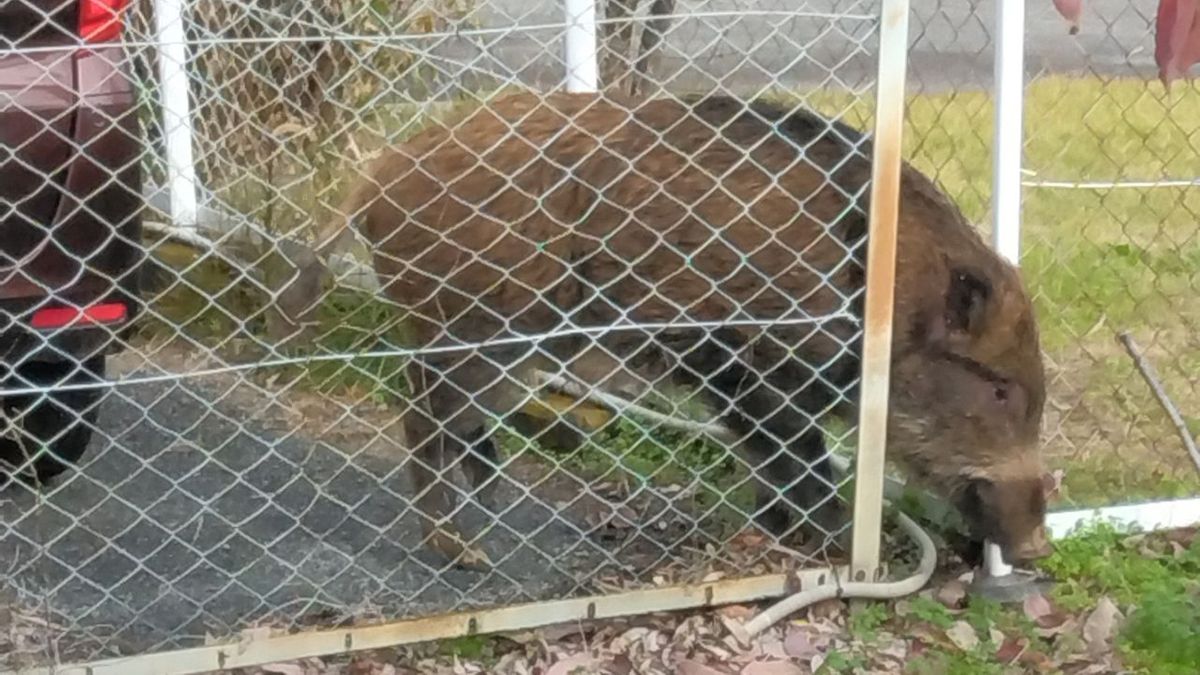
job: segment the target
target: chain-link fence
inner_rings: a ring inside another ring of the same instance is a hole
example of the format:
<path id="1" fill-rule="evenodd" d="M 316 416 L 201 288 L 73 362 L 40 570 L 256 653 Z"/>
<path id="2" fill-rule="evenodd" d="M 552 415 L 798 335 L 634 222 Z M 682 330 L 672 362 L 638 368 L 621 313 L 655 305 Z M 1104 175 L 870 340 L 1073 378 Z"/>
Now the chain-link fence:
<path id="1" fill-rule="evenodd" d="M 856 131 L 802 115 L 794 140 L 830 155 L 799 170 L 789 191 L 768 183 L 799 154 L 778 140 L 750 153 L 778 119 L 808 105 L 837 118 L 871 89 L 878 8 L 682 2 L 639 7 L 616 0 L 602 6 L 602 69 L 614 95 L 655 102 L 630 119 L 619 107 L 545 95 L 562 82 L 562 9 L 555 3 L 139 2 L 111 21 L 121 3 L 17 0 L 0 49 L 5 69 L 28 79 L 4 84 L 5 171 L 15 164 L 54 195 L 5 202 L 2 281 L 32 281 L 4 298 L 5 486 L 0 511 L 4 666 L 73 662 L 204 644 L 254 629 L 323 627 L 811 568 L 834 571 L 845 563 L 847 473 L 830 459 L 853 449 L 854 419 L 836 428 L 823 415 L 854 397 L 862 295 L 862 251 L 870 163 Z M 400 180 L 385 196 L 416 218 L 410 226 L 374 210 L 353 218 L 373 247 L 334 255 L 331 276 L 307 277 L 318 225 L 338 220 L 343 198 L 362 178 Z M 768 95 L 776 102 L 749 112 L 734 99 L 709 98 L 692 118 L 670 94 Z M 182 11 L 185 63 L 168 64 L 160 34 Z M 678 154 L 730 124 L 735 144 L 708 149 L 695 166 Z M 440 124 L 471 119 L 463 145 L 436 148 Z M 173 204 L 181 185 L 196 195 L 195 223 L 172 220 Z M 195 162 L 181 174 L 170 154 L 182 124 Z M 581 404 L 580 386 L 628 399 Z M 367 169 L 397 143 L 409 144 L 373 174 Z M 377 287 L 398 261 L 407 261 L 398 283 Z M 803 220 L 781 220 L 801 198 L 809 201 Z M 724 222 L 731 245 L 706 228 Z M 885 554 L 902 562 L 902 540 Z M 188 87 L 165 86 L 179 71 Z M 429 223 L 448 230 L 430 240 Z"/>
<path id="2" fill-rule="evenodd" d="M 67 374 L 47 358 L 8 358 L 6 376 L 6 456 L 33 445 L 71 460 L 90 434 L 89 448 L 69 470 L 39 482 L 13 481 L 0 495 L 0 642 L 12 665 L 83 660 L 201 644 L 253 628 L 327 627 L 526 602 L 843 564 L 842 551 L 827 545 L 846 524 L 791 514 L 807 534 L 783 544 L 749 525 L 763 522 L 755 475 L 802 478 L 782 494 L 804 509 L 831 504 L 849 483 L 818 460 L 854 448 L 855 426 L 808 417 L 854 394 L 839 370 L 859 330 L 847 313 L 857 296 L 847 276 L 856 247 L 818 243 L 804 251 L 806 300 L 758 331 L 736 316 L 781 281 L 690 287 L 684 243 L 657 250 L 630 231 L 609 255 L 633 267 L 580 290 L 564 283 L 558 264 L 580 251 L 555 234 L 578 207 L 661 220 L 677 204 L 655 202 L 645 185 L 671 185 L 684 166 L 647 166 L 642 151 L 722 127 L 718 109 L 689 129 L 661 107 L 653 134 L 592 108 L 540 119 L 508 95 L 523 87 L 543 93 L 562 84 L 563 12 L 559 2 L 190 2 L 183 9 L 198 209 L 193 224 L 170 217 L 167 125 L 154 23 L 171 2 L 133 3 L 118 47 L 64 48 L 41 25 L 76 33 L 80 16 L 54 2 L 20 1 L 29 25 L 1 22 L 0 56 L 43 77 L 5 90 L 22 109 L 45 150 L 20 154 L 30 141 L 2 122 L 5 146 L 58 196 L 39 223 L 69 233 L 73 211 L 89 223 L 123 223 L 143 201 L 143 233 L 107 227 L 108 253 L 95 254 L 95 236 L 62 245 L 32 235 L 25 250 L 0 241 L 0 282 L 43 254 L 63 251 L 34 288 L 70 287 L 72 251 L 94 254 L 102 280 L 71 302 L 116 299 L 136 279 L 136 319 L 117 336 L 117 352 L 73 375 L 119 380 L 112 388 L 59 390 L 56 406 L 35 394 Z M 1035 297 L 1049 369 L 1048 446 L 1073 502 L 1191 490 L 1196 481 L 1171 428 L 1113 336 L 1129 329 L 1146 349 L 1181 407 L 1195 415 L 1197 390 L 1195 218 L 1190 218 L 1194 89 L 1163 99 L 1149 79 L 1151 9 L 1097 1 L 1073 43 L 1047 3 L 1030 7 L 1028 61 L 1046 71 L 1028 89 L 1024 274 Z M 612 1 L 599 4 L 602 82 L 638 99 L 704 93 L 769 96 L 787 111 L 807 106 L 862 130 L 871 129 L 878 2 Z M 926 0 L 913 3 L 906 152 L 978 223 L 986 222 L 990 173 L 991 4 Z M 404 204 L 412 195 L 438 192 L 397 167 L 388 198 L 457 227 L 459 249 L 430 248 L 422 228 L 403 229 L 396 240 L 364 228 L 386 254 L 372 259 L 360 241 L 332 258 L 333 277 L 303 288 L 287 283 L 310 258 L 318 226 L 338 220 L 347 193 L 392 143 L 433 143 L 438 125 L 471 118 L 486 102 L 506 101 L 511 108 L 424 168 L 455 196 Z M 761 376 L 781 364 L 787 341 L 821 362 L 782 376 L 814 381 L 802 428 L 767 428 L 772 435 L 801 437 L 807 468 L 728 451 L 779 403 L 778 380 Z M 537 160 L 562 137 L 593 142 L 617 130 L 628 135 L 630 174 L 613 169 L 593 146 L 574 159 L 595 184 L 555 186 Z M 514 333 L 545 335 L 566 311 L 611 325 L 624 317 L 633 331 L 602 339 L 582 330 L 463 351 Z M 27 95 L 57 77 L 99 93 L 77 112 Z M 709 331 L 715 318 L 743 349 L 664 334 L 682 320 Z M 770 225 L 751 179 L 715 194 Z M 424 272 L 383 294 L 374 275 L 399 259 Z M 1039 181 L 1160 181 L 1186 182 L 1174 187 L 1036 187 Z M 110 147 L 99 172 L 67 166 L 70 147 Z M 624 397 L 619 405 L 580 404 L 574 379 Z M 837 194 L 808 217 L 832 225 L 858 194 Z M 492 183 L 471 174 L 484 158 L 509 162 L 510 179 Z M 756 407 L 744 429 L 715 428 L 707 416 Z M 280 309 L 280 294 L 315 308 L 302 327 Z M 75 361 L 98 346 L 56 338 L 54 353 Z M 887 560 L 901 565 L 911 552 L 887 530 Z M 495 233 L 499 222 L 529 224 L 514 241 Z M 33 319 L 38 305 L 27 303 L 0 316 Z M 756 368 L 711 372 L 734 355 Z M 99 127 L 127 140 L 98 146 Z M 127 69 L 134 86 L 125 93 L 113 68 Z M 38 314 L 53 333 L 63 314 Z M 714 201 L 707 221 L 731 220 Z"/>

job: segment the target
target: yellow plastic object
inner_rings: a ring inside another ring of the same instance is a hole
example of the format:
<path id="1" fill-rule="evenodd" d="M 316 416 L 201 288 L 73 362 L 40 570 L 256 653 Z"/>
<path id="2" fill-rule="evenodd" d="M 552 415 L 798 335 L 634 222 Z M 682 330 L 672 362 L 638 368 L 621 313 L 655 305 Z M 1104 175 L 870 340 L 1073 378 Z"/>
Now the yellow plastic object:
<path id="1" fill-rule="evenodd" d="M 594 430 L 599 428 L 613 417 L 612 412 L 606 408 L 556 392 L 551 392 L 531 401 L 525 405 L 522 411 L 531 416 L 542 419 L 556 420 L 565 415 L 572 417 L 581 428 L 588 430 Z"/>

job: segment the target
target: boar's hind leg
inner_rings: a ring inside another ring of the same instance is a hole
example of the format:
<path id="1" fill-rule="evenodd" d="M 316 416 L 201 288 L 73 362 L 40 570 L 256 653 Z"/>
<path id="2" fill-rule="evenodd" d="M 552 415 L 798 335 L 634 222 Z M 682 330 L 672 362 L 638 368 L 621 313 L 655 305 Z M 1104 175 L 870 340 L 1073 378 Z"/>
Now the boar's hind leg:
<path id="1" fill-rule="evenodd" d="M 490 413 L 502 415 L 510 411 L 503 406 L 517 400 L 516 391 L 508 382 L 499 368 L 477 356 L 450 364 L 410 363 L 407 371 L 412 397 L 404 418 L 404 429 L 411 456 L 409 468 L 415 495 L 415 506 L 422 520 L 422 531 L 428 544 L 451 558 L 458 558 L 466 548 L 464 542 L 451 523 L 457 504 L 457 492 L 450 475 L 455 465 L 460 463 L 469 482 L 471 493 L 487 505 L 496 484 L 496 466 L 499 460 L 495 445 L 488 433 L 487 422 Z"/>
<path id="2" fill-rule="evenodd" d="M 694 350 L 687 360 L 694 371 L 710 373 L 702 382 L 714 405 L 723 412 L 722 419 L 741 441 L 742 449 L 752 467 L 756 480 L 756 522 L 769 533 L 781 538 L 791 532 L 793 508 L 804 513 L 801 528 L 819 545 L 828 542 L 841 543 L 837 534 L 844 524 L 844 514 L 836 494 L 822 430 L 814 424 L 807 410 L 819 410 L 825 406 L 819 401 L 806 401 L 819 395 L 802 391 L 794 393 L 789 402 L 777 387 L 773 387 L 758 373 L 739 362 L 725 348 L 715 346 Z M 775 366 L 771 381 L 803 382 L 809 378 L 800 373 L 780 373 L 791 368 Z"/>

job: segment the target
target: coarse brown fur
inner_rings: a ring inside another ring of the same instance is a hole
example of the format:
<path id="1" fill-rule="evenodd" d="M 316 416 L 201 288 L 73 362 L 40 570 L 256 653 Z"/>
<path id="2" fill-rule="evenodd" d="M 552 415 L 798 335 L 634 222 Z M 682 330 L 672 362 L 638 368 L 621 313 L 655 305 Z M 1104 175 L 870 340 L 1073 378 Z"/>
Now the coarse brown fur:
<path id="1" fill-rule="evenodd" d="M 774 534 L 789 530 L 793 508 L 807 511 L 811 531 L 828 534 L 843 526 L 817 421 L 827 414 L 852 415 L 858 377 L 871 147 L 859 132 L 804 110 L 719 96 L 633 101 L 606 94 L 515 94 L 476 110 L 459 123 L 431 127 L 377 159 L 341 209 L 373 246 L 375 269 L 386 294 L 411 312 L 418 346 L 439 347 L 550 333 L 570 326 L 604 329 L 602 336 L 582 335 L 426 355 L 409 368 L 415 403 L 404 422 L 417 462 L 418 507 L 434 521 L 453 511 L 452 497 L 434 473 L 462 458 L 475 483 L 495 482 L 491 464 L 497 458 L 484 423 L 489 416 L 513 416 L 526 398 L 528 372 L 587 366 L 598 344 L 624 364 L 623 381 L 666 379 L 698 388 L 733 432 L 761 479 L 757 519 Z M 906 164 L 901 177 L 888 452 L 911 477 L 954 501 L 978 535 L 998 542 L 1009 560 L 1024 561 L 1047 553 L 1038 435 L 1045 395 L 1037 329 L 1030 301 L 1015 268 L 996 255 L 933 182 Z M 706 329 L 661 325 L 702 322 Z M 326 236 L 341 236 L 341 221 Z M 634 324 L 659 327 L 616 330 Z"/>

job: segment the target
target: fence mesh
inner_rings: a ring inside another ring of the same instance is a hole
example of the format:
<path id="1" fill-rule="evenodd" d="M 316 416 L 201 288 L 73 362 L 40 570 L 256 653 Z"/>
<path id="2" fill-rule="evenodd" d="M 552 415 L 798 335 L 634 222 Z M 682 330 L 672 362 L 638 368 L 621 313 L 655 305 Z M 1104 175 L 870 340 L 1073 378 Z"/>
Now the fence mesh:
<path id="1" fill-rule="evenodd" d="M 299 338 L 271 301 L 294 271 L 291 261 L 335 213 L 352 180 L 384 148 L 518 85 L 545 92 L 562 81 L 562 7 L 555 2 L 245 2 L 196 0 L 184 12 L 200 197 L 199 227 L 181 231 L 169 220 L 153 2 L 134 3 L 120 46 L 91 51 L 98 89 L 115 80 L 113 65 L 128 70 L 138 105 L 132 114 L 90 103 L 95 124 L 138 141 L 108 160 L 84 196 L 107 195 L 107 206 L 70 202 L 59 211 L 84 213 L 144 201 L 141 273 L 142 312 L 101 371 L 93 358 L 74 377 L 102 375 L 122 384 L 102 389 L 57 389 L 53 399 L 33 392 L 65 374 L 26 357 L 5 360 L 5 389 L 30 393 L 5 399 L 5 453 L 19 442 L 68 453 L 82 420 L 92 439 L 78 466 L 39 487 L 15 480 L 0 493 L 0 648 L 8 665 L 93 658 L 198 644 L 256 626 L 324 626 L 780 569 L 798 559 L 747 528 L 754 505 L 750 465 L 710 431 L 675 429 L 651 417 L 581 407 L 558 419 L 552 408 L 532 406 L 493 437 L 504 478 L 490 502 L 466 499 L 460 476 L 443 466 L 463 507 L 456 527 L 492 563 L 481 569 L 450 565 L 429 547 L 414 502 L 404 416 L 411 400 L 410 322 L 378 293 L 360 243 L 338 269 L 340 286 L 315 290 L 318 322 Z M 1023 270 L 1037 301 L 1051 384 L 1046 441 L 1054 465 L 1065 470 L 1064 498 L 1080 504 L 1196 492 L 1196 477 L 1173 430 L 1114 337 L 1127 329 L 1139 342 L 1196 430 L 1198 354 L 1196 309 L 1195 89 L 1180 83 L 1169 97 L 1153 81 L 1151 10 L 1115 0 L 1091 3 L 1079 34 L 1071 39 L 1051 7 L 1029 3 L 1027 61 L 1037 74 L 1027 89 Z M 639 95 L 715 92 L 776 95 L 869 129 L 877 2 L 610 1 L 600 6 L 603 81 Z M 933 177 L 979 223 L 988 219 L 991 131 L 991 3 L 914 1 L 906 156 Z M 62 77 L 76 50 L 57 47 L 36 29 L 64 21 L 52 3 L 17 0 L 45 17 L 0 41 L 0 60 L 33 64 L 48 81 Z M 67 116 L 37 108 L 26 95 L 37 83 L 6 83 L 0 110 L 22 105 L 38 131 L 81 145 Z M 4 125 L 4 143 L 40 181 L 64 174 L 62 156 L 26 153 Z M 45 251 L 36 236 L 26 251 L 0 244 L 0 282 Z M 682 391 L 676 400 L 641 401 L 655 410 L 695 412 L 695 396 Z M 853 428 L 825 426 L 830 452 L 852 445 Z M 32 307 L 6 304 L 0 320 L 31 316 Z M 71 280 L 70 266 L 39 282 L 44 289 Z M 838 562 L 823 552 L 811 564 Z"/>
<path id="2" fill-rule="evenodd" d="M 398 617 L 841 563 L 843 554 L 823 546 L 848 524 L 799 516 L 810 530 L 799 553 L 752 528 L 757 473 L 799 481 L 799 487 L 768 485 L 808 509 L 837 501 L 847 479 L 818 473 L 825 454 L 850 449 L 854 427 L 805 424 L 734 430 L 754 443 L 767 433 L 800 436 L 814 467 L 727 452 L 728 432 L 666 425 L 653 412 L 695 417 L 749 405 L 761 414 L 789 405 L 773 379 L 716 386 L 698 371 L 694 387 L 647 399 L 643 348 L 559 328 L 558 343 L 519 337 L 502 349 L 454 350 L 450 337 L 490 344 L 513 331 L 478 309 L 451 316 L 455 334 L 435 337 L 432 352 L 408 349 L 424 326 L 381 294 L 361 244 L 340 258 L 335 282 L 308 289 L 315 322 L 299 335 L 275 302 L 322 223 L 329 221 L 355 178 L 387 147 L 522 86 L 545 92 L 563 80 L 562 9 L 556 3 L 278 3 L 203 0 L 183 4 L 200 222 L 172 223 L 168 205 L 164 105 L 154 14 L 172 3 L 134 3 L 119 42 L 82 53 L 73 43 L 6 33 L 0 57 L 36 76 L 78 59 L 80 88 L 105 87 L 106 98 L 80 96 L 90 121 L 122 138 L 93 168 L 98 187 L 58 187 L 64 205 L 141 264 L 98 254 L 78 286 L 46 273 L 33 293 L 5 300 L 5 328 L 48 319 L 38 293 L 53 290 L 73 304 L 106 299 L 138 280 L 139 313 L 130 329 L 92 328 L 114 351 L 77 365 L 79 353 L 57 328 L 14 338 L 5 360 L 5 460 L 11 475 L 0 502 L 4 666 L 71 661 L 196 645 L 263 625 L 290 629 Z M 615 0 L 604 6 L 601 44 L 606 84 L 641 97 L 698 92 L 763 95 L 843 116 L 870 92 L 877 8 L 758 3 L 657 3 L 652 9 Z M 854 251 L 824 245 L 822 263 L 803 272 L 813 296 L 764 325 L 728 323 L 752 296 L 711 292 L 705 302 L 729 315 L 689 316 L 665 303 L 630 323 L 636 337 L 658 340 L 689 321 L 703 330 L 761 332 L 737 359 L 783 358 L 788 344 L 821 344 L 813 377 L 846 359 L 858 329 L 847 308 L 855 295 L 839 276 Z M 490 247 L 454 249 L 468 259 L 459 289 L 496 302 L 531 303 L 522 316 L 561 312 L 545 279 L 559 259 L 531 241 L 508 242 L 509 265 L 540 250 L 536 264 L 504 268 Z M 555 397 L 497 370 L 498 360 L 536 355 L 540 372 L 596 379 L 619 374 L 649 414 L 618 414 L 597 405 L 558 412 Z M 669 168 L 635 163 L 634 171 L 606 186 L 594 208 L 657 218 L 636 170 L 666 184 Z M 519 178 L 470 203 L 445 201 L 484 233 L 530 201 Z M 0 105 L 42 125 L 31 132 L 64 154 L 89 146 L 86 123 L 54 145 L 39 134 L 75 109 L 46 113 L 20 82 Z M 639 251 L 619 252 L 636 270 L 611 282 L 626 294 L 645 284 L 668 288 L 688 271 L 664 272 L 663 263 L 683 254 L 668 247 L 644 262 Z M 490 154 L 543 162 L 539 144 L 502 130 L 500 139 L 475 139 L 462 169 Z M 75 221 L 58 216 L 36 221 L 27 209 L 5 212 L 5 235 L 20 230 L 45 249 Z M 463 482 L 491 468 L 450 452 L 466 443 L 498 465 L 497 488 L 485 498 Z M 65 35 L 76 28 L 53 4 L 19 0 L 26 16 Z M 5 241 L 3 274 L 37 274 L 40 250 L 12 251 Z M 733 189 L 719 201 L 736 218 L 767 218 L 746 190 Z M 131 217 L 99 198 L 106 188 L 143 211 L 141 237 L 124 225 Z M 631 127 L 647 141 L 713 130 Z M 824 383 L 832 407 L 854 383 Z M 36 165 L 39 181 L 76 169 Z M 595 346 L 563 373 L 557 359 Z M 425 513 L 453 518 L 431 532 Z M 720 177 L 688 169 L 711 190 Z M 88 448 L 68 471 L 49 476 L 80 450 Z M 421 431 L 434 434 L 438 449 L 423 449 Z M 762 277 L 750 284 L 767 294 L 775 280 Z M 658 21 L 621 21 L 650 9 Z M 436 302 L 471 299 L 443 292 Z M 420 497 L 430 478 L 437 495 Z M 40 449 L 41 465 L 24 460 Z"/>

